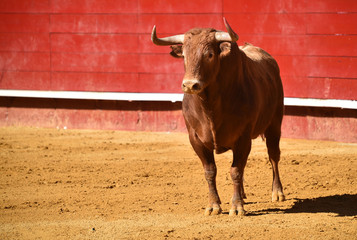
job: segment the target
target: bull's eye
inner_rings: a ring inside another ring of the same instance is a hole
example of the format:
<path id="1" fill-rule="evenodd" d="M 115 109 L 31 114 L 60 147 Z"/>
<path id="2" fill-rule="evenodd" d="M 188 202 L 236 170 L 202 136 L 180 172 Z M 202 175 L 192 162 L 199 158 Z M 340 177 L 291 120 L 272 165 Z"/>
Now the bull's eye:
<path id="1" fill-rule="evenodd" d="M 211 59 L 213 58 L 213 53 L 211 52 L 208 53 L 208 58 Z"/>

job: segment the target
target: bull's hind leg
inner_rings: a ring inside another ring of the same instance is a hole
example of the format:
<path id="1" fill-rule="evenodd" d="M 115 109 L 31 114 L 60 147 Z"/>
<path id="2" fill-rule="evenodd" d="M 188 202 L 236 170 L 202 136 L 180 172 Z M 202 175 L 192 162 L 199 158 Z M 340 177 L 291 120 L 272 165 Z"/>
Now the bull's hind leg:
<path id="1" fill-rule="evenodd" d="M 265 133 L 266 141 L 270 163 L 271 163 L 273 171 L 272 195 L 272 200 L 273 202 L 280 201 L 284 201 L 285 197 L 283 193 L 283 188 L 280 179 L 278 165 L 280 158 L 280 149 L 279 145 L 281 133 L 281 129 L 280 124 L 277 124 L 277 126 L 272 125 L 268 127 L 268 128 Z"/>
<path id="2" fill-rule="evenodd" d="M 205 211 L 206 216 L 212 215 L 216 215 L 221 214 L 222 210 L 220 206 L 221 202 L 218 193 L 216 185 L 216 180 L 217 170 L 214 158 L 213 150 L 208 149 L 200 140 L 195 133 L 190 133 L 189 136 L 191 144 L 196 153 L 202 162 L 205 173 L 205 177 L 208 184 L 209 192 L 209 202 L 207 207 Z"/>
<path id="3" fill-rule="evenodd" d="M 241 137 L 238 142 L 236 146 L 233 150 L 233 161 L 230 173 L 232 178 L 234 191 L 232 199 L 232 207 L 229 213 L 230 216 L 238 215 L 242 216 L 246 214 L 243 206 L 244 204 L 243 198 L 245 198 L 245 195 L 243 185 L 243 176 L 244 170 L 247 160 L 249 154 L 251 149 L 251 141 L 250 137 Z"/>

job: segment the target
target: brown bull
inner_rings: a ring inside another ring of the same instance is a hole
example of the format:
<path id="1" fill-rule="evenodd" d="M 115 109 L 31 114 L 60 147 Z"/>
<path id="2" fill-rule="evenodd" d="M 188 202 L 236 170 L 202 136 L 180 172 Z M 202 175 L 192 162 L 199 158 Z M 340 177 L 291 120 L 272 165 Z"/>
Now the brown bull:
<path id="1" fill-rule="evenodd" d="M 279 175 L 278 164 L 280 157 L 279 143 L 281 134 L 281 126 L 283 115 L 283 89 L 278 65 L 274 58 L 262 49 L 249 44 L 239 47 L 236 43 L 238 36 L 224 19 L 224 22 L 228 32 L 222 32 L 211 29 L 192 29 L 184 34 L 163 38 L 157 38 L 155 25 L 152 34 L 152 42 L 158 45 L 171 45 L 172 50 L 171 55 L 184 58 L 185 73 L 182 84 L 182 89 L 185 93 L 182 105 L 184 117 L 192 146 L 202 162 L 209 189 L 209 204 L 205 211 L 206 215 L 216 215 L 222 212 L 221 203 L 216 186 L 216 175 L 217 171 L 214 156 L 214 151 L 218 154 L 229 150 L 233 150 L 233 161 L 230 172 L 233 183 L 234 190 L 230 215 L 244 215 L 243 200 L 245 196 L 243 186 L 243 173 L 251 147 L 251 140 L 261 135 L 265 135 L 269 158 L 273 169 L 272 201 L 284 201 L 283 190 Z"/>

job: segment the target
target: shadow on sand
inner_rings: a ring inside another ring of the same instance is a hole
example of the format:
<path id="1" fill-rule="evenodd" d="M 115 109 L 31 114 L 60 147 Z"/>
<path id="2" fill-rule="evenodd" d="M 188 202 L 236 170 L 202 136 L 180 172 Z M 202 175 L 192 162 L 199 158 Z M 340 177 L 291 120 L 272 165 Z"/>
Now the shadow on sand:
<path id="1" fill-rule="evenodd" d="M 357 216 L 357 194 L 345 194 L 343 195 L 335 195 L 331 196 L 321 197 L 310 199 L 295 199 L 296 201 L 292 207 L 287 209 L 271 208 L 253 212 L 252 212 L 247 215 L 262 215 L 274 212 L 285 213 L 334 213 L 341 217 L 348 216 Z"/>

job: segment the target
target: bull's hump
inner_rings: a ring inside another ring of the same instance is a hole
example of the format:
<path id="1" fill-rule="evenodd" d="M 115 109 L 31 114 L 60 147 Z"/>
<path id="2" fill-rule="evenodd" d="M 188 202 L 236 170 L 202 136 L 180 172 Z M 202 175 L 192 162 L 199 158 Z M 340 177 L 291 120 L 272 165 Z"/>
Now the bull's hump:
<path id="1" fill-rule="evenodd" d="M 247 56 L 248 57 L 254 61 L 260 61 L 271 57 L 272 56 L 265 51 L 264 50 L 249 43 L 245 43 L 245 45 L 239 47 Z"/>

